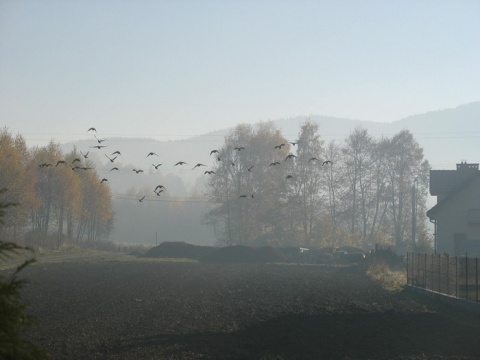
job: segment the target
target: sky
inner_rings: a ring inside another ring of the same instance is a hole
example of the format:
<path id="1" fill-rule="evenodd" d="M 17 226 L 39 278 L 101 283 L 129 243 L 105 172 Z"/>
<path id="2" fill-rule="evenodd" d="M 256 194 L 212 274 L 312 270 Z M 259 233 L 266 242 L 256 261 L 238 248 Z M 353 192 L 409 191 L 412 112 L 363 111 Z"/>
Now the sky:
<path id="1" fill-rule="evenodd" d="M 87 129 L 94 126 L 102 137 L 149 137 L 161 140 L 181 139 L 246 123 L 312 115 L 323 115 L 363 120 L 391 122 L 416 114 L 453 107 L 480 99 L 480 1 L 453 1 L 294 0 L 218 1 L 206 0 L 184 1 L 110 0 L 54 1 L 0 0 L 0 126 L 23 135 L 30 144 L 42 144 L 50 139 L 65 142 L 88 138 Z"/>

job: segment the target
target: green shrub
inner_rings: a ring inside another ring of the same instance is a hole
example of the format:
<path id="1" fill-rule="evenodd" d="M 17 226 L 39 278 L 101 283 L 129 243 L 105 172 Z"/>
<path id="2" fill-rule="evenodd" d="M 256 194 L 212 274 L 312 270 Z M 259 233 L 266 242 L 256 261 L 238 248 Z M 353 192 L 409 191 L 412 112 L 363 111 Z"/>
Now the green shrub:
<path id="1" fill-rule="evenodd" d="M 35 319 L 26 313 L 26 305 L 22 302 L 21 295 L 21 291 L 26 282 L 25 280 L 18 279 L 19 272 L 34 261 L 34 259 L 26 260 L 12 272 L 6 275 L 0 273 L 0 359 L 10 360 L 37 359 L 47 358 L 45 354 L 40 348 L 25 340 L 22 336 L 23 332 L 31 325 L 35 323 Z M 30 252 L 30 249 L 20 246 L 12 242 L 7 242 L 0 240 L 0 261 L 4 261 L 13 257 L 26 250 Z M 15 204 L 0 202 L 0 226 L 3 225 L 3 217 L 7 208 Z M 5 191 L 6 190 L 0 190 L 0 195 Z"/>

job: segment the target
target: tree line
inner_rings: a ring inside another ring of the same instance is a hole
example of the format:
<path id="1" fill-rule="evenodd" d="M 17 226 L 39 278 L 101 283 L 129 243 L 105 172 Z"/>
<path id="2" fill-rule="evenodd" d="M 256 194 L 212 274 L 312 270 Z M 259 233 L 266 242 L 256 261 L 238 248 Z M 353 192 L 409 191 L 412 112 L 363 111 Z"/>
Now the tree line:
<path id="1" fill-rule="evenodd" d="M 364 249 L 372 248 L 376 243 L 396 246 L 397 251 L 405 251 L 412 240 L 412 214 L 417 214 L 416 231 L 417 246 L 428 247 L 432 241 L 427 229 L 425 213 L 428 188 L 429 162 L 423 158 L 423 150 L 408 130 L 403 130 L 391 137 L 373 138 L 366 129 L 356 128 L 341 144 L 334 141 L 326 143 L 321 139 L 318 123 L 307 121 L 300 128 L 297 139 L 288 141 L 272 122 L 262 123 L 255 126 L 240 124 L 226 137 L 224 145 L 211 154 L 217 158 L 207 184 L 207 196 L 211 206 L 203 221 L 213 227 L 220 245 L 230 244 L 321 247 L 355 246 Z M 416 205 L 412 206 L 413 190 L 416 194 Z"/>
<path id="2" fill-rule="evenodd" d="M 93 163 L 89 161 L 87 154 L 81 154 L 75 149 L 64 155 L 59 144 L 52 141 L 46 146 L 28 149 L 25 139 L 20 135 L 14 136 L 5 128 L 0 131 L 0 189 L 7 189 L 0 196 L 0 201 L 17 204 L 4 218 L 5 224 L 0 229 L 0 235 L 33 247 L 44 245 L 57 247 L 67 239 L 75 243 L 92 242 L 108 238 L 113 225 L 113 213 L 111 203 L 111 191 L 107 184 L 102 184 Z"/>

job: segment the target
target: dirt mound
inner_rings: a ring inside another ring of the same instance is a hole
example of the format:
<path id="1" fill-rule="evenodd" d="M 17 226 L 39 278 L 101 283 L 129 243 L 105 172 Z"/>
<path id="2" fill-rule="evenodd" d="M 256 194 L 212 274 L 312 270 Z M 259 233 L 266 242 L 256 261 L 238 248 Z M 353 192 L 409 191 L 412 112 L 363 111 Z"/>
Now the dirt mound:
<path id="1" fill-rule="evenodd" d="M 220 248 L 203 257 L 200 261 L 215 263 L 268 263 L 284 261 L 284 258 L 279 251 L 269 246 L 261 247 L 254 247 L 238 245 Z"/>
<path id="2" fill-rule="evenodd" d="M 214 247 L 208 246 L 202 246 L 194 245 L 184 242 L 162 242 L 162 243 L 146 252 L 142 257 L 167 258 L 185 258 L 198 260 L 214 251 Z"/>

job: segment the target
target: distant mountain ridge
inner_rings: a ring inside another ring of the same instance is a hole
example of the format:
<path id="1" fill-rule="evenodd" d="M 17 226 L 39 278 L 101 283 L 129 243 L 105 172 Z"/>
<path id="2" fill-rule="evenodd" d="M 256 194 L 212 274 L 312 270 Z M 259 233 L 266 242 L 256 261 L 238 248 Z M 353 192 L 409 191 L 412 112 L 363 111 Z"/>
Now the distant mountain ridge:
<path id="1" fill-rule="evenodd" d="M 411 131 L 423 149 L 425 157 L 435 169 L 454 168 L 459 161 L 480 162 L 480 101 L 449 109 L 434 111 L 411 116 L 394 122 L 384 123 L 314 115 L 283 119 L 273 121 L 287 139 L 293 140 L 297 138 L 301 124 L 309 118 L 319 124 L 319 133 L 326 142 L 333 141 L 342 143 L 356 127 L 365 127 L 374 138 L 390 137 L 404 129 Z M 147 173 L 162 176 L 179 176 L 189 188 L 197 182 L 202 182 L 203 171 L 191 170 L 196 163 L 213 164 L 213 158 L 209 152 L 224 145 L 224 137 L 233 129 L 227 128 L 187 139 L 172 141 L 161 141 L 144 138 L 112 138 L 104 143 L 109 145 L 101 151 L 89 148 L 96 143 L 87 140 L 62 145 L 63 150 L 68 152 L 75 146 L 84 152 L 87 148 L 95 155 L 91 157 L 104 174 L 108 175 L 109 160 L 104 156 L 120 149 L 122 156 L 118 160 L 121 166 L 125 167 L 125 174 L 133 167 L 142 168 Z M 119 190 L 123 191 L 128 187 L 129 179 L 133 183 L 129 186 L 140 183 L 147 186 L 151 181 L 140 181 L 141 175 L 135 178 L 127 177 L 120 183 L 111 182 L 112 187 L 118 186 Z M 179 161 L 184 161 L 189 164 L 182 167 L 172 166 Z M 163 163 L 158 171 L 153 171 L 153 163 Z M 160 156 L 147 157 L 148 152 L 154 152 Z"/>

